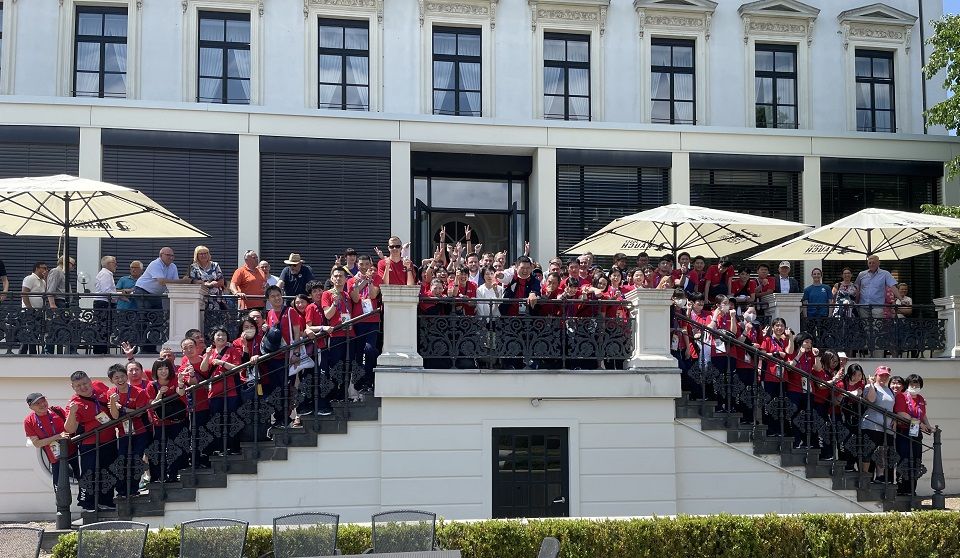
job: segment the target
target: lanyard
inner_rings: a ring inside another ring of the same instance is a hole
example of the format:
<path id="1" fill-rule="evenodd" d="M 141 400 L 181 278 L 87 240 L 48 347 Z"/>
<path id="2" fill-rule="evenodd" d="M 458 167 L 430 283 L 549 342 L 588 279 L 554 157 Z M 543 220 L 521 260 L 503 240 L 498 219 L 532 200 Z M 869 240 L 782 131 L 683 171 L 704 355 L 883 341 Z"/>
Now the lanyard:
<path id="1" fill-rule="evenodd" d="M 346 302 L 344 296 L 349 296 L 342 292 L 341 291 L 341 296 L 337 303 L 337 309 L 339 314 L 343 314 L 346 310 Z"/>
<path id="2" fill-rule="evenodd" d="M 52 420 L 51 411 L 48 411 L 47 415 L 49 418 L 50 426 L 53 433 L 48 436 L 46 430 L 43 425 L 40 416 L 35 412 L 35 417 L 36 423 L 39 428 L 44 435 L 44 437 L 49 437 L 57 434 L 54 421 Z"/>

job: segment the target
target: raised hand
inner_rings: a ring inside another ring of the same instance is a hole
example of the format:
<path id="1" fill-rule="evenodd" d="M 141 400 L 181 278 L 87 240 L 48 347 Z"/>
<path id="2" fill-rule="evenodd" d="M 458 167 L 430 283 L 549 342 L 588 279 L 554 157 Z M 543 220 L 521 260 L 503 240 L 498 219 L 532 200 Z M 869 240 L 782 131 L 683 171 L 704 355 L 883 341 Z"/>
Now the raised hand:
<path id="1" fill-rule="evenodd" d="M 524 244 L 524 255 L 529 256 L 531 248 L 531 244 L 529 241 L 525 241 Z"/>
<path id="2" fill-rule="evenodd" d="M 375 254 L 377 255 L 378 259 L 384 259 L 384 255 L 380 247 L 375 245 L 374 250 Z"/>
<path id="3" fill-rule="evenodd" d="M 479 256 L 481 254 L 482 248 L 482 243 L 478 243 L 474 248 L 474 253 Z"/>
<path id="4" fill-rule="evenodd" d="M 133 359 L 136 351 L 136 348 L 127 341 L 122 342 L 120 347 L 123 353 L 124 353 L 128 360 Z"/>
<path id="5" fill-rule="evenodd" d="M 468 241 L 471 239 L 472 231 L 471 227 L 468 225 L 465 226 L 464 235 L 466 240 Z"/>

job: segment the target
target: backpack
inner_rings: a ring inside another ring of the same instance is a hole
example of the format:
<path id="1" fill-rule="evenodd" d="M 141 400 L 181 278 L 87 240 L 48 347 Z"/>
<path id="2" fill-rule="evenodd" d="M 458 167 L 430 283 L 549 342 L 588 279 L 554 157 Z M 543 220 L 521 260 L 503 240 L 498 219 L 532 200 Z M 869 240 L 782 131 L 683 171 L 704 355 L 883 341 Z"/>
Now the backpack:
<path id="1" fill-rule="evenodd" d="M 284 342 L 280 325 L 285 314 L 289 309 L 289 307 L 284 307 L 280 314 L 278 321 L 274 325 L 270 326 L 263 336 L 260 343 L 260 354 L 264 355 L 278 351 L 282 347 Z"/>

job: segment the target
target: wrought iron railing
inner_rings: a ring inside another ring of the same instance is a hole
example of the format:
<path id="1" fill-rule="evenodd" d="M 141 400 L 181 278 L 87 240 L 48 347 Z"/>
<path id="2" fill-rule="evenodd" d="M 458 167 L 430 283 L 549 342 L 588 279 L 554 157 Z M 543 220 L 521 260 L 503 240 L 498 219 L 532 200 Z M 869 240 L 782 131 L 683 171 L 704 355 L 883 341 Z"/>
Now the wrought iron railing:
<path id="1" fill-rule="evenodd" d="M 203 330 L 205 336 L 209 337 L 216 328 L 225 328 L 232 337 L 239 335 L 240 321 L 254 309 L 253 308 L 241 309 L 242 304 L 236 295 L 221 294 L 214 296 L 204 295 L 201 307 Z M 267 308 L 266 303 L 263 308 L 255 308 L 262 312 L 265 319 Z M 285 297 L 283 303 L 289 305 L 294 297 Z M 264 297 L 246 297 L 250 300 L 264 300 Z"/>
<path id="2" fill-rule="evenodd" d="M 508 299 L 422 298 L 418 321 L 418 349 L 426 368 L 478 368 L 601 369 L 622 369 L 632 353 L 634 320 L 631 315 L 631 304 L 626 301 L 540 299 L 532 308 L 525 300 Z"/>
<path id="3" fill-rule="evenodd" d="M 141 346 L 158 346 L 168 340 L 169 311 L 162 307 L 163 298 L 143 295 L 107 295 L 93 294 L 31 293 L 30 298 L 43 303 L 37 308 L 22 308 L 20 294 L 7 298 L 0 306 L 0 354 L 91 354 L 104 354 L 118 348 L 125 342 Z M 54 296 L 56 307 L 51 307 L 47 300 Z"/>
<path id="4" fill-rule="evenodd" d="M 67 456 L 73 446 L 82 464 L 85 459 L 89 464 L 79 479 L 79 488 L 93 508 L 85 519 L 97 521 L 102 515 L 101 503 L 114 501 L 114 493 L 136 496 L 142 474 L 149 468 L 151 472 L 151 499 L 156 490 L 161 501 L 165 499 L 165 482 L 194 480 L 198 470 L 210 468 L 210 456 L 237 453 L 240 442 L 253 442 L 253 456 L 257 455 L 256 443 L 297 426 L 289 421 L 294 414 L 329 414 L 331 402 L 348 400 L 353 386 L 365 393 L 372 389 L 379 324 L 367 321 L 380 310 L 352 319 L 318 335 L 315 339 L 301 339 L 274 352 L 261 355 L 226 373 L 205 379 L 187 387 L 184 396 L 172 395 L 122 415 L 91 430 L 60 441 L 59 455 Z M 61 466 L 56 481 L 57 524 L 62 530 L 71 526 L 70 506 L 72 498 L 68 466 Z M 209 409 L 198 409 L 199 394 L 216 385 L 221 384 L 220 393 L 229 394 L 234 386 L 237 396 L 209 397 Z M 136 441 L 136 428 L 124 428 L 125 435 L 115 438 L 115 430 L 138 421 L 147 421 L 149 441 Z M 131 503 L 128 497 L 117 502 L 120 517 L 132 515 Z M 102 453 L 102 448 L 119 443 L 120 451 Z M 296 371 L 290 367 L 301 362 L 310 363 Z M 100 433 L 111 432 L 108 440 L 100 441 Z M 101 461 L 102 455 L 116 455 L 108 462 Z M 302 351 L 306 352 L 306 361 L 301 360 Z"/>
<path id="5" fill-rule="evenodd" d="M 805 371 L 789 362 L 760 350 L 753 342 L 747 342 L 740 330 L 736 333 L 714 329 L 683 316 L 674 316 L 679 328 L 685 331 L 680 351 L 675 352 L 682 372 L 682 386 L 694 399 L 716 401 L 721 413 L 740 413 L 742 422 L 753 426 L 754 435 L 763 434 L 775 437 L 782 452 L 794 449 L 809 450 L 807 460 L 819 460 L 830 464 L 834 475 L 857 468 L 866 484 L 872 481 L 863 471 L 864 463 L 870 463 L 882 471 L 880 484 L 896 489 L 899 494 L 912 496 L 911 506 L 917 506 L 916 489 L 918 479 L 928 472 L 923 459 L 925 453 L 932 461 L 931 487 L 933 491 L 933 508 L 944 509 L 945 479 L 942 465 L 941 432 L 939 426 L 934 427 L 932 444 L 921 436 L 911 436 L 910 421 L 838 386 L 833 378 Z M 774 381 L 766 376 L 777 376 L 781 381 Z"/>
<path id="6" fill-rule="evenodd" d="M 825 349 L 834 349 L 846 352 L 850 355 L 880 351 L 889 356 L 915 358 L 944 350 L 946 342 L 946 320 L 938 318 L 937 307 L 932 305 L 914 305 L 907 307 L 896 305 L 871 305 L 836 304 L 832 305 L 806 305 L 806 316 L 801 319 L 801 330 L 813 336 L 816 346 Z"/>

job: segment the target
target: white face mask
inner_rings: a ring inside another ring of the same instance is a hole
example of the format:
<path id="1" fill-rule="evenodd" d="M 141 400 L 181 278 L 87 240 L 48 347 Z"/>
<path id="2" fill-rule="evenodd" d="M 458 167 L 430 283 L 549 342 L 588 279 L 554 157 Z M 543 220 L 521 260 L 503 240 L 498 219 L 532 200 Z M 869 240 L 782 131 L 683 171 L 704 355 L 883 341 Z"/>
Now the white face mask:
<path id="1" fill-rule="evenodd" d="M 684 299 L 676 299 L 674 302 L 676 306 L 682 308 L 686 306 L 686 300 Z"/>
<path id="2" fill-rule="evenodd" d="M 912 395 L 916 395 L 920 392 L 920 388 L 914 387 L 911 387 L 907 388 L 906 392 Z"/>
<path id="3" fill-rule="evenodd" d="M 745 322 L 752 322 L 756 319 L 756 315 L 751 313 L 747 313 L 743 315 L 743 317 Z"/>

